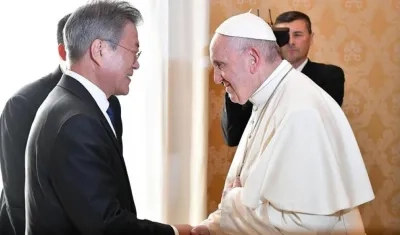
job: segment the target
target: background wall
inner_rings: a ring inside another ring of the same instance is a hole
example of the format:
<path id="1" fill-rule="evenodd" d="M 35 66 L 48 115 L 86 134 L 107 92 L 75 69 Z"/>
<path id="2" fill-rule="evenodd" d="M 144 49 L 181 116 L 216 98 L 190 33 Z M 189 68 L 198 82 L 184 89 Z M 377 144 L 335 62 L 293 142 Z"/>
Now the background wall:
<path id="1" fill-rule="evenodd" d="M 368 234 L 399 234 L 400 230 L 400 0 L 244 0 L 210 0 L 210 39 L 218 25 L 229 16 L 255 9 L 260 9 L 260 16 L 269 20 L 268 9 L 271 9 L 273 19 L 282 12 L 290 10 L 298 10 L 302 11 L 310 16 L 315 34 L 310 56 L 313 61 L 331 63 L 343 68 L 346 76 L 345 93 L 343 108 L 353 128 L 360 146 L 372 183 L 376 198 L 373 202 L 361 207 L 361 212 Z M 214 211 L 219 202 L 225 177 L 236 149 L 227 147 L 223 142 L 220 124 L 224 90 L 222 86 L 215 85 L 212 78 L 212 68 L 209 72 L 209 118 L 208 201 L 208 212 Z"/>

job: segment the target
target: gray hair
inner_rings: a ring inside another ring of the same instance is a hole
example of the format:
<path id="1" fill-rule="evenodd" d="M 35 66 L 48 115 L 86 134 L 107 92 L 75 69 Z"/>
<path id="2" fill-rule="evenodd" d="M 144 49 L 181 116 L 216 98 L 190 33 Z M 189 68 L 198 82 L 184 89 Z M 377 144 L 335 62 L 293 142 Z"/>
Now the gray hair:
<path id="1" fill-rule="evenodd" d="M 280 54 L 280 49 L 277 43 L 273 41 L 262 40 L 246 38 L 236 37 L 229 37 L 230 39 L 230 44 L 234 49 L 242 52 L 251 48 L 255 48 L 259 50 L 261 55 L 265 57 L 266 62 L 270 63 L 274 62 L 277 58 L 281 57 Z"/>
<path id="2" fill-rule="evenodd" d="M 94 40 L 99 39 L 105 40 L 110 42 L 119 43 L 125 25 L 130 22 L 136 25 L 142 21 L 142 16 L 139 10 L 135 8 L 127 1 L 116 1 L 101 0 L 97 1 L 93 1 L 77 9 L 69 18 L 64 29 L 64 39 L 65 47 L 68 52 L 69 58 L 72 62 L 79 60 L 89 48 Z M 117 44 L 109 43 L 112 49 L 116 50 Z"/>

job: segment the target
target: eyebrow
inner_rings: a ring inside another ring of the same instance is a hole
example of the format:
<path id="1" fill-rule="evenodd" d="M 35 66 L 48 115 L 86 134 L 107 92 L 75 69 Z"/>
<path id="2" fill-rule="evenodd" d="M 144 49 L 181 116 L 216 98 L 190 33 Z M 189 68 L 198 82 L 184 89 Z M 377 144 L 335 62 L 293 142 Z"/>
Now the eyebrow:
<path id="1" fill-rule="evenodd" d="M 224 65 L 225 63 L 219 60 L 214 60 L 211 62 L 215 65 Z"/>
<path id="2" fill-rule="evenodd" d="M 304 33 L 304 31 L 296 30 L 297 31 L 292 31 L 292 33 Z"/>
<path id="3" fill-rule="evenodd" d="M 212 62 L 216 64 L 217 63 L 223 63 L 221 61 L 217 60 L 212 60 Z"/>

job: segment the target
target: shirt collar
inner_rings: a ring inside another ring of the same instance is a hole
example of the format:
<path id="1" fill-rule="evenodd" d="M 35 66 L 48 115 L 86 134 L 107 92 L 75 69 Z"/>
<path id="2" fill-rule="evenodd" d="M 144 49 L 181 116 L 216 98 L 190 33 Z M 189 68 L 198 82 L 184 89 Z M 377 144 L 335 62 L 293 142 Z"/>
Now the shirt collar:
<path id="1" fill-rule="evenodd" d="M 295 69 L 301 72 L 309 60 L 308 57 L 303 63 L 299 65 L 299 66 Z"/>
<path id="2" fill-rule="evenodd" d="M 267 102 L 268 98 L 271 96 L 273 91 L 280 81 L 288 71 L 292 68 L 293 68 L 291 64 L 287 61 L 286 60 L 282 60 L 280 64 L 272 73 L 263 83 L 250 98 L 249 101 L 255 105 L 259 105 L 263 103 Z"/>
<path id="3" fill-rule="evenodd" d="M 105 94 L 102 90 L 90 81 L 79 74 L 70 70 L 65 70 L 65 74 L 73 78 L 82 84 L 91 95 L 103 113 L 105 113 L 109 107 L 109 103 Z"/>

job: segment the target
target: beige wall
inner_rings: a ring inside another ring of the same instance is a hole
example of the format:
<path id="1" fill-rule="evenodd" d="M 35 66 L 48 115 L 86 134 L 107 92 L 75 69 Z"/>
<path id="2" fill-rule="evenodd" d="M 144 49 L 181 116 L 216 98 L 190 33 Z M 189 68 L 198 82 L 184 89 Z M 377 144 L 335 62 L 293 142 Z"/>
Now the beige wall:
<path id="1" fill-rule="evenodd" d="M 345 93 L 343 108 L 353 128 L 362 151 L 377 199 L 362 207 L 361 212 L 368 234 L 395 234 L 399 234 L 400 230 L 400 0 L 210 0 L 210 37 L 218 25 L 229 16 L 247 11 L 251 9 L 260 9 L 260 16 L 268 20 L 268 8 L 272 11 L 273 19 L 280 13 L 290 10 L 299 10 L 309 15 L 313 24 L 315 35 L 310 58 L 316 61 L 336 64 L 343 68 L 346 76 Z M 220 116 L 224 91 L 221 86 L 215 85 L 212 79 L 212 71 L 210 67 L 209 94 L 209 134 L 208 187 L 208 212 L 214 211 L 220 199 L 223 183 L 235 150 L 224 145 L 220 125 Z"/>

